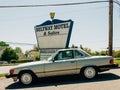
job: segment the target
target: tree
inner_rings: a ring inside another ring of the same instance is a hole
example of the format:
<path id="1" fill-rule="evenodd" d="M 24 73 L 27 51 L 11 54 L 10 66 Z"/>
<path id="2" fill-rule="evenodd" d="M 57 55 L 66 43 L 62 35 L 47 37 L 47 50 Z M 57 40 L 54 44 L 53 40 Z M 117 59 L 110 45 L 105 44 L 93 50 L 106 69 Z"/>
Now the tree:
<path id="1" fill-rule="evenodd" d="M 22 49 L 19 47 L 17 47 L 14 49 L 16 53 L 22 53 Z"/>
<path id="2" fill-rule="evenodd" d="M 91 55 L 92 54 L 91 49 L 87 48 L 84 48 L 82 49 Z"/>
<path id="3" fill-rule="evenodd" d="M 82 43 L 79 48 L 85 51 L 91 55 L 92 55 L 92 52 L 90 48 L 84 47 L 83 48 Z"/>
<path id="4" fill-rule="evenodd" d="M 6 42 L 0 41 L 0 46 L 9 46 L 9 44 L 4 43 Z"/>
<path id="5" fill-rule="evenodd" d="M 27 59 L 29 52 L 29 51 L 25 51 L 25 56 Z"/>
<path id="6" fill-rule="evenodd" d="M 73 44 L 72 44 L 71 48 L 79 48 Z"/>
<path id="7" fill-rule="evenodd" d="M 94 53 L 95 56 L 99 56 L 100 54 L 100 52 L 96 51 Z"/>
<path id="8" fill-rule="evenodd" d="M 39 54 L 35 54 L 34 56 L 35 60 L 40 60 L 40 58 Z"/>
<path id="9" fill-rule="evenodd" d="M 101 50 L 100 55 L 105 55 L 103 56 L 108 55 L 108 52 L 106 51 L 102 51 Z"/>
<path id="10" fill-rule="evenodd" d="M 118 51 L 114 51 L 114 53 L 113 53 L 115 58 L 116 58 L 120 57 L 120 50 L 116 50 Z"/>
<path id="11" fill-rule="evenodd" d="M 75 48 L 75 46 L 76 45 L 72 44 L 71 48 Z"/>
<path id="12" fill-rule="evenodd" d="M 80 45 L 80 49 L 84 50 L 82 49 L 84 49 L 82 45 Z"/>
<path id="13" fill-rule="evenodd" d="M 33 48 L 33 50 L 38 51 L 39 51 L 39 49 L 38 45 L 34 45 Z"/>
<path id="14" fill-rule="evenodd" d="M 19 57 L 18 56 L 14 50 L 10 48 L 6 48 L 3 52 L 1 56 L 1 60 L 8 61 L 9 62 L 13 59 L 18 60 Z"/>

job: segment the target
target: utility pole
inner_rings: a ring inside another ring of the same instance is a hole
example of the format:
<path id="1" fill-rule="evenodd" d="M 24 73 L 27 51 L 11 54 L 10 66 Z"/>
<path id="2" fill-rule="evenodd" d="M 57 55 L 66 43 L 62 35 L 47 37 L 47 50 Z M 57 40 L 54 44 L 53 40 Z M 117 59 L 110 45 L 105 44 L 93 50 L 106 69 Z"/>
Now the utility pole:
<path id="1" fill-rule="evenodd" d="M 113 0 L 109 0 L 109 46 L 108 47 L 109 51 L 109 55 L 112 56 L 113 54 Z"/>

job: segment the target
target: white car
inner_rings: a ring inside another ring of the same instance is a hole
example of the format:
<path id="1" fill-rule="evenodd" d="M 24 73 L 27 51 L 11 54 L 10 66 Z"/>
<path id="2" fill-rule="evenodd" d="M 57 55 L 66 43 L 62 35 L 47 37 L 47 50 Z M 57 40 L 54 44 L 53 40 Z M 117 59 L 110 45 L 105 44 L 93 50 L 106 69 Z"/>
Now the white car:
<path id="1" fill-rule="evenodd" d="M 9 74 L 5 77 L 10 78 L 12 77 L 14 81 L 17 81 L 19 78 L 19 82 L 25 85 L 30 85 L 33 81 L 34 83 L 35 79 L 45 77 L 57 76 L 64 75 L 79 74 L 83 77 L 87 79 L 91 79 L 95 78 L 99 71 L 100 72 L 105 71 L 113 68 L 117 68 L 119 66 L 116 64 L 114 64 L 114 60 L 112 56 L 92 56 L 88 54 L 84 51 L 80 49 L 63 49 L 59 50 L 49 58 L 48 59 L 48 60 L 37 61 L 23 64 L 19 65 L 14 68 L 11 69 L 9 73 Z"/>

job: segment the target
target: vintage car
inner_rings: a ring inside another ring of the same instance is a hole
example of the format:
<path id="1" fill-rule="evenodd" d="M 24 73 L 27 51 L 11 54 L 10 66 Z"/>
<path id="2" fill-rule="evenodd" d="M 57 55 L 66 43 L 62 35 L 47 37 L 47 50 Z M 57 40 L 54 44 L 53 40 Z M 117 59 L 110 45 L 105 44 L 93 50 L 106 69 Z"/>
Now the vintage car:
<path id="1" fill-rule="evenodd" d="M 14 68 L 10 69 L 10 71 L 8 75 L 5 77 L 9 78 L 13 78 L 14 81 L 17 81 L 19 78 L 19 82 L 24 85 L 29 85 L 34 82 L 37 78 L 47 77 L 54 76 L 68 75 L 77 74 L 81 74 L 79 75 L 87 79 L 91 79 L 95 78 L 99 71 L 100 72 L 105 71 L 113 68 L 117 68 L 119 66 L 116 64 L 114 64 L 114 60 L 112 56 L 92 56 L 88 54 L 84 51 L 80 49 L 62 49 L 60 50 L 59 50 L 46 60 L 36 61 L 19 65 Z"/>

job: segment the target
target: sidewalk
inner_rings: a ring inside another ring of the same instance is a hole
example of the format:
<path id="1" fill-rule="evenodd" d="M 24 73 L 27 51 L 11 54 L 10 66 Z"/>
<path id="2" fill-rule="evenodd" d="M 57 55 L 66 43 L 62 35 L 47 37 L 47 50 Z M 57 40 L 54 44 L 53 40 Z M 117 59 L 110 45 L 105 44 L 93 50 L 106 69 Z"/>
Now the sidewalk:
<path id="1" fill-rule="evenodd" d="M 5 79 L 5 77 L 0 77 L 0 81 L 1 80 Z"/>

